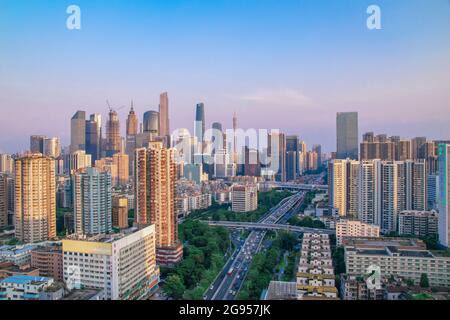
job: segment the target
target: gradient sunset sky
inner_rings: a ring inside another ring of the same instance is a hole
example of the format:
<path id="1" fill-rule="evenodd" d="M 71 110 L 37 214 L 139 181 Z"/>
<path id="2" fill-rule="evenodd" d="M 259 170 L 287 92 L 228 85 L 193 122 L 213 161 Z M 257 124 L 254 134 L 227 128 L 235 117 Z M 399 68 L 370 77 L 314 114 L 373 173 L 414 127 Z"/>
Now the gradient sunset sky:
<path id="1" fill-rule="evenodd" d="M 29 135 L 38 134 L 60 137 L 64 146 L 70 143 L 70 119 L 76 110 L 85 110 L 89 113 L 100 112 L 106 118 L 106 98 L 116 107 L 127 106 L 119 110 L 123 135 L 131 98 L 141 121 L 143 112 L 158 108 L 159 92 L 169 92 L 171 129 L 186 127 L 192 132 L 196 102 L 204 102 L 207 126 L 216 121 L 222 122 L 225 128 L 231 127 L 232 114 L 236 110 L 240 128 L 277 128 L 288 134 L 297 134 L 309 144 L 321 143 L 327 152 L 335 150 L 335 113 L 339 111 L 359 111 L 360 135 L 367 130 L 405 137 L 421 136 L 450 140 L 450 0 L 163 0 L 131 1 L 97 0 L 48 1 L 0 0 L 0 152 L 14 152 L 28 149 Z M 367 30 L 366 25 L 366 8 L 372 4 L 380 5 L 382 15 L 382 30 Z M 67 6 L 75 4 L 81 8 L 82 29 L 77 31 L 66 30 Z"/>

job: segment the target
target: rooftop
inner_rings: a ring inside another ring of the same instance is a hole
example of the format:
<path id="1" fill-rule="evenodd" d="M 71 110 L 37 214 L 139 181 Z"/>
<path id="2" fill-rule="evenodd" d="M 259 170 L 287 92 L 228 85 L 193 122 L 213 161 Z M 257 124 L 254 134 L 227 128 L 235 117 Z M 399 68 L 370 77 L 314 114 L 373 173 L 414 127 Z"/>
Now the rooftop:
<path id="1" fill-rule="evenodd" d="M 24 275 L 18 274 L 20 275 L 15 275 L 4 279 L 0 281 L 0 284 L 5 283 L 25 284 L 34 283 L 45 283 L 52 279 L 51 278 L 38 276 L 32 276 Z"/>

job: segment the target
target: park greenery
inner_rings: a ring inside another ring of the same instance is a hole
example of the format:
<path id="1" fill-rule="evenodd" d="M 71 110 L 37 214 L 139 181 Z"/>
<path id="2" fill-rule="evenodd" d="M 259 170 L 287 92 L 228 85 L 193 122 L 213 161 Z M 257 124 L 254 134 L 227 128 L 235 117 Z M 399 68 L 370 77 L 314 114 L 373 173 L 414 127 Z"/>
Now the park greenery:
<path id="1" fill-rule="evenodd" d="M 251 212 L 241 213 L 231 211 L 230 204 L 226 204 L 220 205 L 216 203 L 207 209 L 196 211 L 190 214 L 189 218 L 192 219 L 206 220 L 223 221 L 255 222 L 256 222 L 272 208 L 285 198 L 292 195 L 292 193 L 288 191 L 279 191 L 274 190 L 267 192 L 258 192 L 258 209 Z"/>
<path id="2" fill-rule="evenodd" d="M 293 278 L 295 271 L 295 257 L 296 253 L 294 250 L 298 243 L 298 239 L 294 234 L 283 232 L 277 234 L 274 239 L 270 248 L 255 255 L 252 262 L 251 266 L 242 288 L 237 298 L 241 300 L 258 300 L 260 297 L 263 290 L 267 288 L 271 280 L 274 280 L 274 274 L 279 274 L 281 265 L 285 255 L 285 253 L 294 258 L 284 270 L 282 278 L 291 280 Z"/>
<path id="3" fill-rule="evenodd" d="M 162 275 L 165 280 L 162 286 L 163 290 L 168 297 L 175 299 L 180 299 L 197 300 L 202 299 L 203 294 L 222 268 L 226 260 L 225 254 L 230 248 L 229 231 L 222 227 L 212 227 L 199 221 L 193 220 L 186 220 L 180 225 L 179 230 L 180 238 L 184 244 L 184 260 L 175 268 L 162 270 Z"/>
<path id="4" fill-rule="evenodd" d="M 292 216 L 287 222 L 291 225 L 303 227 L 313 228 L 322 229 L 326 229 L 326 227 L 324 223 L 319 220 L 311 218 L 312 217 L 307 216 L 301 219 L 296 216 Z"/>

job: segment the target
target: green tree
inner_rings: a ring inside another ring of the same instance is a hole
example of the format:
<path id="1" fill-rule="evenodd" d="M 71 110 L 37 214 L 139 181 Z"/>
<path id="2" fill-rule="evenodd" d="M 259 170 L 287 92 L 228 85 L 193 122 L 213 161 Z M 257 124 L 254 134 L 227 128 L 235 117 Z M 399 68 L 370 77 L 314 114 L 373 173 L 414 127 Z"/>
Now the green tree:
<path id="1" fill-rule="evenodd" d="M 163 287 L 163 290 L 166 294 L 174 299 L 181 299 L 186 289 L 180 276 L 176 274 L 169 275 Z"/>
<path id="2" fill-rule="evenodd" d="M 429 282 L 428 277 L 426 273 L 422 273 L 421 275 L 420 282 L 420 286 L 423 288 L 429 288 Z"/>

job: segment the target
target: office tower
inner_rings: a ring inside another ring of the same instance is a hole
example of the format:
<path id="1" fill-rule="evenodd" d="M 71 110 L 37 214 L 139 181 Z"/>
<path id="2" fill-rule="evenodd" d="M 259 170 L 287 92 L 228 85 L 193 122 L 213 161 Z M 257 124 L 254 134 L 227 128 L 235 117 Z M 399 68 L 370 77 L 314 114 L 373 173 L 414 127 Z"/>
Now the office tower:
<path id="1" fill-rule="evenodd" d="M 101 151 L 102 153 L 101 145 L 102 141 L 101 126 L 101 115 L 91 114 L 90 119 L 86 121 L 86 153 L 91 155 L 92 163 L 96 163 L 94 162 L 101 157 Z"/>
<path id="2" fill-rule="evenodd" d="M 439 144 L 438 148 L 439 174 L 439 196 L 438 200 L 439 214 L 439 243 L 445 247 L 449 247 L 450 223 L 450 178 L 450 144 Z"/>
<path id="3" fill-rule="evenodd" d="M 329 199 L 330 207 L 337 208 L 339 216 L 351 219 L 357 219 L 358 217 L 359 204 L 358 200 L 359 194 L 359 178 L 360 162 L 355 160 L 341 160 L 337 159 L 332 161 L 328 164 L 329 171 L 328 172 Z"/>
<path id="4" fill-rule="evenodd" d="M 268 155 L 270 158 L 271 164 L 270 166 L 277 181 L 286 182 L 286 141 L 284 133 L 272 132 L 268 134 Z"/>
<path id="5" fill-rule="evenodd" d="M 232 197 L 232 212 L 249 212 L 257 210 L 258 206 L 258 198 L 257 187 L 254 185 L 247 184 L 245 185 L 234 185 L 231 189 Z"/>
<path id="6" fill-rule="evenodd" d="M 358 188 L 359 189 L 358 206 L 358 219 L 364 223 L 381 225 L 381 206 L 380 202 L 381 198 L 381 180 L 380 176 L 381 172 L 381 161 L 377 160 L 372 160 L 370 161 L 362 161 L 360 164 Z"/>
<path id="7" fill-rule="evenodd" d="M 287 151 L 286 156 L 286 177 L 287 181 L 291 181 L 295 180 L 297 176 L 297 172 L 296 167 L 297 169 L 297 163 L 298 153 L 294 151 Z"/>
<path id="8" fill-rule="evenodd" d="M 0 173 L 0 229 L 5 227 L 8 226 L 9 196 L 8 191 L 9 193 L 8 186 L 8 178 L 7 174 L 3 173 Z"/>
<path id="9" fill-rule="evenodd" d="M 322 149 L 321 145 L 317 144 L 318 145 L 313 145 L 312 150 L 314 152 L 317 154 L 317 166 L 318 168 L 321 167 L 322 163 Z"/>
<path id="10" fill-rule="evenodd" d="M 110 157 L 117 153 L 121 151 L 120 123 L 117 112 L 111 109 L 109 113 L 109 117 L 106 126 L 106 137 L 105 156 Z"/>
<path id="11" fill-rule="evenodd" d="M 85 153 L 87 152 L 80 150 L 79 150 L 77 151 L 76 151 L 71 154 L 66 154 L 64 158 L 64 165 L 66 174 L 71 174 L 80 169 L 86 168 L 92 166 L 92 160 L 91 155 Z"/>
<path id="12" fill-rule="evenodd" d="M 203 141 L 203 137 L 205 132 L 205 115 L 204 104 L 199 102 L 196 106 L 196 118 L 194 132 L 195 137 L 197 137 L 197 140 L 200 145 Z"/>
<path id="13" fill-rule="evenodd" d="M 86 115 L 85 111 L 77 111 L 71 119 L 71 138 L 70 153 L 80 150 L 85 150 L 86 136 L 85 138 L 86 127 L 85 129 L 86 123 Z"/>
<path id="14" fill-rule="evenodd" d="M 115 228 L 124 229 L 128 228 L 128 198 L 123 196 L 114 196 L 112 202 L 112 226 Z"/>
<path id="15" fill-rule="evenodd" d="M 290 177 L 287 177 L 288 180 L 292 180 L 294 179 L 301 174 L 300 165 L 300 152 L 301 152 L 300 148 L 303 146 L 300 144 L 305 142 L 300 142 L 297 136 L 293 135 L 288 135 L 290 136 L 286 136 L 286 151 L 288 152 L 292 152 L 296 155 L 292 157 L 296 158 L 291 160 L 293 161 L 291 162 L 295 161 L 295 177 L 291 179 L 288 178 Z M 291 169 L 286 169 L 289 170 Z"/>
<path id="16" fill-rule="evenodd" d="M 14 159 L 8 154 L 0 154 L 0 172 L 9 174 L 13 174 L 14 172 Z"/>
<path id="17" fill-rule="evenodd" d="M 230 164 L 230 156 L 226 149 L 219 149 L 215 151 L 214 160 L 214 173 L 216 178 L 224 178 L 228 177 L 229 171 L 228 169 Z"/>
<path id="18" fill-rule="evenodd" d="M 344 159 L 348 158 L 356 160 L 358 159 L 358 112 L 338 112 L 336 120 L 337 150 L 336 155 L 337 159 Z"/>
<path id="19" fill-rule="evenodd" d="M 182 258 L 182 246 L 178 238 L 178 229 L 177 218 L 175 210 L 175 190 L 176 164 L 174 159 L 175 149 L 168 149 L 164 148 L 161 142 L 151 142 L 148 148 L 140 148 L 136 150 L 135 189 L 135 224 L 138 226 L 145 226 L 151 224 L 155 224 L 156 232 L 157 260 L 159 265 L 172 265 L 178 263 Z"/>
<path id="20" fill-rule="evenodd" d="M 154 135 L 155 136 L 159 136 L 160 134 L 159 121 L 159 113 L 155 111 L 148 111 L 144 113 L 143 124 L 143 129 L 144 133 L 150 133 Z"/>
<path id="21" fill-rule="evenodd" d="M 129 170 L 130 174 L 133 174 L 134 167 L 133 162 L 134 164 L 134 151 L 136 147 L 136 137 L 138 133 L 139 125 L 138 117 L 135 113 L 132 102 L 131 108 L 126 122 L 126 144 L 125 151 L 129 158 L 129 162 L 130 168 Z"/>
<path id="22" fill-rule="evenodd" d="M 139 124 L 138 118 L 134 110 L 133 103 L 132 103 L 130 111 L 127 118 L 126 125 L 126 135 L 129 136 L 134 136 L 138 134 Z"/>
<path id="23" fill-rule="evenodd" d="M 100 172 L 95 168 L 88 168 L 75 173 L 73 178 L 74 220 L 74 225 L 75 233 L 82 235 L 92 235 L 112 232 L 112 196 L 111 189 L 112 185 L 111 176 L 108 172 Z"/>
<path id="24" fill-rule="evenodd" d="M 427 180 L 427 210 L 429 211 L 434 210 L 438 210 L 438 205 L 439 185 L 439 176 L 437 175 L 428 175 Z"/>
<path id="25" fill-rule="evenodd" d="M 56 237 L 56 190 L 55 163 L 54 159 L 38 154 L 29 154 L 16 160 L 15 165 L 15 218 L 16 238 L 20 241 L 26 243 L 46 241 Z"/>
<path id="26" fill-rule="evenodd" d="M 244 170 L 243 174 L 246 176 L 253 176 L 257 177 L 261 175 L 261 167 L 259 157 L 259 153 L 257 149 L 250 148 L 246 146 L 246 147 L 243 148 L 245 149 Z"/>
<path id="27" fill-rule="evenodd" d="M 168 96 L 167 92 L 165 92 L 160 95 L 159 114 L 159 120 L 160 136 L 169 136 L 170 134 L 169 119 L 169 105 Z"/>
<path id="28" fill-rule="evenodd" d="M 156 264 L 155 253 L 155 226 L 152 225 L 133 233 L 127 232 L 100 237 L 80 238 L 71 238 L 62 240 L 63 252 L 63 259 L 64 281 L 69 289 L 91 288 L 101 290 L 106 300 L 146 300 L 158 288 L 159 278 L 159 269 Z M 73 276 L 75 270 L 83 270 L 75 273 L 80 277 Z"/>
<path id="29" fill-rule="evenodd" d="M 44 139 L 47 137 L 40 135 L 34 135 L 30 137 L 30 152 L 33 153 L 44 153 Z"/>
<path id="30" fill-rule="evenodd" d="M 43 142 L 43 154 L 50 157 L 57 158 L 61 155 L 61 147 L 59 138 L 55 137 L 51 138 L 45 138 Z"/>

